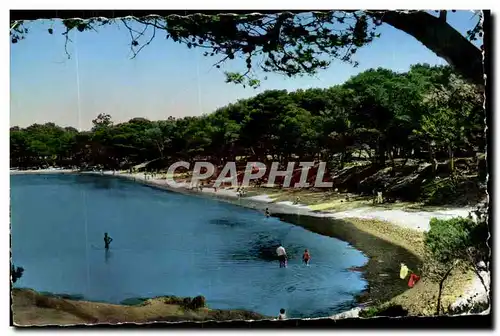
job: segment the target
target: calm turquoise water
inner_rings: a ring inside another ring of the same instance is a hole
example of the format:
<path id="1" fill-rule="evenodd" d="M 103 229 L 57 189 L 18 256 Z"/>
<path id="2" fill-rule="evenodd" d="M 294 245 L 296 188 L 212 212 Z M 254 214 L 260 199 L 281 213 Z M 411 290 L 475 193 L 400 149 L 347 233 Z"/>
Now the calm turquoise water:
<path id="1" fill-rule="evenodd" d="M 11 181 L 12 229 L 12 257 L 15 264 L 26 268 L 23 277 L 16 283 L 16 287 L 28 287 L 40 291 L 82 295 L 85 299 L 118 303 L 127 298 L 168 295 L 185 296 L 204 295 L 210 307 L 225 309 L 245 309 L 276 317 L 280 308 L 285 308 L 290 317 L 311 317 L 326 316 L 350 307 L 354 304 L 354 296 L 367 286 L 360 273 L 348 271 L 349 267 L 363 265 L 368 261 L 363 254 L 340 240 L 319 235 L 274 218 L 267 218 L 257 211 L 211 200 L 157 190 L 128 181 L 106 177 L 78 175 L 12 175 Z M 288 269 L 280 269 L 274 257 L 275 249 L 281 241 L 290 256 Z M 309 249 L 312 257 L 310 266 L 301 265 L 301 254 L 305 248 Z M 103 247 L 103 235 L 106 231 L 114 239 L 107 254 Z"/>

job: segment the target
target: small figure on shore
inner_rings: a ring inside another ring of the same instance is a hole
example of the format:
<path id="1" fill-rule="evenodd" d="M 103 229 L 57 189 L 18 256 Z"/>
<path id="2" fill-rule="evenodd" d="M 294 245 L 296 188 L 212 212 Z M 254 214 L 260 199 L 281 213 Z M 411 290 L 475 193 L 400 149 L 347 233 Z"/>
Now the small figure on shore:
<path id="1" fill-rule="evenodd" d="M 297 205 L 298 203 L 299 205 L 300 200 L 301 199 L 297 196 L 293 204 Z"/>
<path id="2" fill-rule="evenodd" d="M 305 249 L 303 256 L 303 262 L 307 265 L 309 265 L 310 257 L 310 255 L 308 249 Z"/>
<path id="3" fill-rule="evenodd" d="M 373 192 L 373 204 L 379 204 L 383 203 L 382 195 L 382 191 L 379 190 L 381 189 L 374 189 Z"/>
<path id="4" fill-rule="evenodd" d="M 383 202 L 383 196 L 382 191 L 378 191 L 377 194 L 377 202 L 378 204 L 382 204 Z"/>
<path id="5" fill-rule="evenodd" d="M 267 209 L 266 207 L 265 212 L 266 217 L 270 217 L 270 212 L 268 208 Z"/>
<path id="6" fill-rule="evenodd" d="M 280 313 L 278 317 L 278 320 L 285 320 L 286 318 L 286 312 L 284 308 L 282 308 L 281 310 L 280 308 Z"/>
<path id="7" fill-rule="evenodd" d="M 109 246 L 113 239 L 109 236 L 108 235 L 107 231 L 104 235 L 104 237 L 105 249 L 108 250 L 109 248 Z"/>
<path id="8" fill-rule="evenodd" d="M 284 247 L 280 244 L 276 251 L 278 257 L 280 268 L 284 268 L 287 267 L 287 255 Z"/>

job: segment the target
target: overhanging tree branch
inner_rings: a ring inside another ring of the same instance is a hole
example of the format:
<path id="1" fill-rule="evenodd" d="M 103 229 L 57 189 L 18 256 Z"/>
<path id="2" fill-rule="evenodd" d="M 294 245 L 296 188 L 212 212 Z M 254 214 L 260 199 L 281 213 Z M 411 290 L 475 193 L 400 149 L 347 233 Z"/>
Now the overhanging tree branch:
<path id="1" fill-rule="evenodd" d="M 428 13 L 420 11 L 411 12 L 407 13 L 394 11 L 387 11 L 378 15 L 382 21 L 414 37 L 429 49 L 444 59 L 467 79 L 480 86 L 484 86 L 482 55 L 481 50 L 475 46 L 445 21 Z"/>
<path id="2" fill-rule="evenodd" d="M 147 27 L 152 26 L 167 33 L 167 37 L 184 44 L 189 48 L 198 47 L 213 49 L 206 56 L 222 55 L 234 59 L 236 55 L 247 58 L 247 65 L 251 56 L 262 58 L 264 71 L 280 73 L 290 76 L 305 74 L 313 75 L 320 69 L 328 67 L 332 59 L 338 59 L 356 66 L 357 62 L 351 59 L 357 49 L 372 42 L 379 35 L 374 32 L 381 23 L 386 23 L 414 37 L 433 52 L 444 59 L 463 76 L 480 87 L 484 87 L 482 51 L 472 43 L 476 34 L 481 34 L 481 21 L 464 36 L 446 22 L 448 11 L 440 10 L 437 17 L 423 11 L 337 11 L 276 11 L 224 13 L 220 12 L 174 14 L 157 11 L 157 15 L 148 15 L 144 12 L 128 12 L 123 16 Z M 117 17 L 119 13 L 114 13 L 110 19 L 96 17 L 83 20 L 62 11 L 57 13 L 59 18 L 71 17 L 63 21 L 68 30 L 76 28 L 80 31 L 94 29 L 93 25 L 99 25 L 121 21 Z M 12 43 L 16 43 L 25 36 L 28 30 L 23 30 L 21 20 L 18 28 L 10 30 Z M 132 43 L 132 47 L 139 47 L 136 36 Z M 18 18 L 11 16 L 11 25 Z M 150 43 L 151 39 L 139 48 L 141 49 Z M 103 13 L 93 12 L 97 16 Z"/>

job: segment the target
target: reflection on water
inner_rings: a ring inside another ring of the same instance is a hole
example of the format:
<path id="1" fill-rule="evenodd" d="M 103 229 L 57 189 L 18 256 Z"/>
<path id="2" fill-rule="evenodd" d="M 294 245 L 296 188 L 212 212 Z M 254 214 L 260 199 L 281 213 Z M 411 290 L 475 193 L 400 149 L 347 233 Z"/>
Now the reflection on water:
<path id="1" fill-rule="evenodd" d="M 367 261 L 364 255 L 344 242 L 310 232 L 274 218 L 267 218 L 259 212 L 211 200 L 166 192 L 144 187 L 129 181 L 97 176 L 61 175 L 11 175 L 12 229 L 12 251 L 15 264 L 24 266 L 26 272 L 16 285 L 58 293 L 82 293 L 85 299 L 119 303 L 129 298 L 141 298 L 165 295 L 186 296 L 204 295 L 210 307 L 225 309 L 233 308 L 245 309 L 276 316 L 280 308 L 286 308 L 290 317 L 313 317 L 330 315 L 352 305 L 354 297 L 367 286 L 360 273 L 345 271 L 350 267 L 363 265 Z M 279 244 L 283 244 L 289 256 L 288 268 L 280 269 L 274 253 Z M 104 249 L 102 237 L 107 231 L 113 239 L 109 252 Z M 312 257 L 310 266 L 305 266 L 300 258 L 307 247 Z"/>
<path id="2" fill-rule="evenodd" d="M 111 251 L 107 249 L 104 249 L 105 262 L 108 263 L 110 258 L 112 255 Z"/>

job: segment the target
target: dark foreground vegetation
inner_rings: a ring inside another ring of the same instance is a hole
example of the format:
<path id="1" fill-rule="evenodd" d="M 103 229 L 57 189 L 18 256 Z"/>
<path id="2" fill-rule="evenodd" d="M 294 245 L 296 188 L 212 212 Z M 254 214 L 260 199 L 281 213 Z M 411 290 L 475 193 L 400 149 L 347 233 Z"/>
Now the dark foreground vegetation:
<path id="1" fill-rule="evenodd" d="M 207 160 L 219 167 L 229 161 L 279 161 L 285 170 L 287 162 L 312 161 L 326 161 L 328 177 L 340 191 L 371 195 L 375 189 L 381 189 L 388 198 L 441 204 L 453 201 L 459 204 L 475 203 L 483 194 L 484 182 L 486 176 L 483 97 L 474 85 L 469 84 L 447 66 L 414 65 L 407 73 L 398 73 L 382 68 L 368 70 L 353 77 L 343 84 L 324 89 L 312 89 L 289 92 L 282 90 L 265 91 L 249 99 L 241 100 L 218 109 L 209 115 L 152 121 L 142 118 L 135 118 L 127 122 L 114 124 L 110 115 L 100 114 L 93 122 L 93 129 L 80 132 L 71 127 L 62 128 L 52 123 L 36 124 L 26 128 L 12 127 L 10 131 L 11 166 L 22 169 L 51 166 L 88 168 L 97 166 L 106 169 L 125 169 L 149 161 L 147 169 L 160 170 L 179 160 L 190 161 Z"/>

